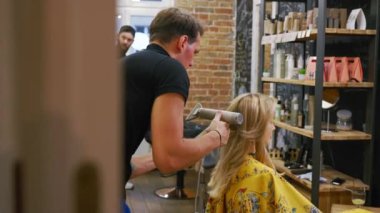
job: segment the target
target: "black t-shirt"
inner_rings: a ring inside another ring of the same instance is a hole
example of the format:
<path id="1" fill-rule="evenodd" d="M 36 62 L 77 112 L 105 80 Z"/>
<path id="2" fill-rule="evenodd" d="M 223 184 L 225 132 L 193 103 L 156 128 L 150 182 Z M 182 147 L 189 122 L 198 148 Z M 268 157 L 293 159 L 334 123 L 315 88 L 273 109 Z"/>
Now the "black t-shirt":
<path id="1" fill-rule="evenodd" d="M 168 53 L 161 47 L 155 44 L 149 44 L 147 49 L 128 56 L 122 61 L 125 84 L 125 126 L 124 136 L 125 138 L 125 162 L 126 182 L 129 178 L 131 173 L 130 159 L 142 141 L 146 132 L 150 128 L 151 112 L 154 100 L 159 96 L 166 93 L 179 93 L 187 100 L 190 83 L 187 73 L 183 65 L 176 60 L 170 57 Z"/>

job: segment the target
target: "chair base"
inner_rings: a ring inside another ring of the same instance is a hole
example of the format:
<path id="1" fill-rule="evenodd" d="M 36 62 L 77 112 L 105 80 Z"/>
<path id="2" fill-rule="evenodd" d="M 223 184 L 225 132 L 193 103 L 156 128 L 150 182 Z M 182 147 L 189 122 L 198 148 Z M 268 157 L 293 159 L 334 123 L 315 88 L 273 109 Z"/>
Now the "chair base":
<path id="1" fill-rule="evenodd" d="M 170 187 L 168 188 L 164 188 L 156 190 L 155 193 L 158 196 L 165 199 L 191 199 L 195 198 L 195 194 L 193 190 L 185 188 L 181 189 L 174 187 Z"/>

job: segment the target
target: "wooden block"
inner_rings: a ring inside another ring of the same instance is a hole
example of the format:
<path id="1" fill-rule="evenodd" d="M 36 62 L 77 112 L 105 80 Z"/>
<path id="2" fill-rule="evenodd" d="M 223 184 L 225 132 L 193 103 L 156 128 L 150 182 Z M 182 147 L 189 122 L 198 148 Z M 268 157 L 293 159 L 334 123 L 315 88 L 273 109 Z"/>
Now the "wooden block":
<path id="1" fill-rule="evenodd" d="M 340 8 L 339 11 L 340 27 L 342 28 L 346 28 L 347 18 L 347 9 L 345 8 Z"/>

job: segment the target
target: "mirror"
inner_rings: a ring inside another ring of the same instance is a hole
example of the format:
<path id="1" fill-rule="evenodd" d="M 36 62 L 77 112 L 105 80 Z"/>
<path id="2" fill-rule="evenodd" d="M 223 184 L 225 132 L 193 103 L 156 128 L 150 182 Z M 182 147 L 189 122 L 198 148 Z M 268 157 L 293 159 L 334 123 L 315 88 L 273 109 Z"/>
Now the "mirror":
<path id="1" fill-rule="evenodd" d="M 331 89 L 325 89 L 323 90 L 322 105 L 322 109 L 330 109 L 336 105 L 339 100 L 340 96 L 339 91 L 338 89 L 333 89 L 329 88 Z"/>
<path id="2" fill-rule="evenodd" d="M 340 98 L 339 90 L 338 89 L 334 89 L 330 88 L 329 89 L 325 89 L 323 90 L 322 105 L 322 109 L 327 110 L 327 126 L 325 131 L 327 132 L 331 132 L 330 127 L 329 129 L 330 115 L 330 109 L 334 107 L 338 102 Z"/>

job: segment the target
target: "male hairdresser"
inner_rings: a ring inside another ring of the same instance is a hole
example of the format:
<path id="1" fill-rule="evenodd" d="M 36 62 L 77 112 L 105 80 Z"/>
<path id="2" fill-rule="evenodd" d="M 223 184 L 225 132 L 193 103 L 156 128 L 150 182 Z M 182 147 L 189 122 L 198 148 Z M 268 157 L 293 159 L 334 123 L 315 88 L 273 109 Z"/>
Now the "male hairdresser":
<path id="1" fill-rule="evenodd" d="M 219 111 L 204 134 L 198 137 L 189 139 L 183 137 L 184 117 L 184 109 L 188 96 L 190 83 L 186 69 L 191 67 L 193 63 L 193 58 L 200 50 L 200 42 L 203 31 L 201 24 L 191 15 L 177 8 L 168 8 L 159 12 L 152 22 L 149 29 L 150 37 L 150 43 L 146 49 L 126 57 L 123 61 L 123 72 L 125 79 L 125 126 L 126 130 L 125 143 L 125 167 L 126 172 L 125 181 L 135 174 L 130 163 L 133 154 L 143 139 L 147 130 L 151 128 L 153 159 L 155 164 L 161 173 L 170 173 L 191 166 L 211 151 L 226 144 L 229 136 L 229 127 L 227 123 L 220 121 L 221 115 Z"/>

